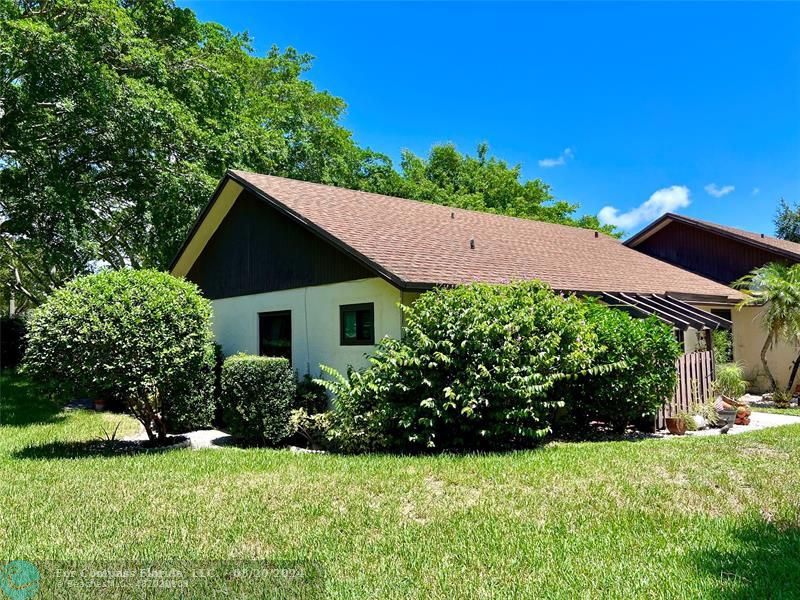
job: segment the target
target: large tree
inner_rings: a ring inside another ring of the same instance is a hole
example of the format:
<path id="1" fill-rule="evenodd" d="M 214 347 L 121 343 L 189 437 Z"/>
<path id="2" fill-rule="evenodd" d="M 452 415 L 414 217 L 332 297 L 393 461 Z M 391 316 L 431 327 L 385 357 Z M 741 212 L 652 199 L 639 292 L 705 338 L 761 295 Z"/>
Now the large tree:
<path id="1" fill-rule="evenodd" d="M 193 13 L 163 0 L 60 0 L 24 1 L 0 0 L 0 207 L 4 274 L 22 292 L 37 301 L 54 287 L 100 261 L 116 268 L 126 265 L 164 267 L 198 211 L 227 167 L 243 167 L 269 173 L 352 186 L 380 157 L 359 149 L 339 122 L 345 103 L 300 78 L 312 59 L 291 49 L 281 52 L 274 48 L 261 58 L 252 56 L 247 35 L 236 35 L 215 24 L 198 22 Z"/>
<path id="2" fill-rule="evenodd" d="M 460 153 L 453 144 L 434 145 L 427 158 L 422 158 L 409 151 L 402 152 L 401 173 L 397 176 L 373 177 L 366 185 L 374 190 L 398 196 L 429 202 L 550 222 L 580 226 L 614 233 L 614 226 L 602 226 L 595 216 L 574 217 L 578 205 L 561 200 L 556 200 L 551 193 L 550 186 L 541 179 L 521 181 L 521 165 L 510 166 L 505 161 L 489 155 L 488 144 L 478 145 L 476 157 Z"/>
<path id="3" fill-rule="evenodd" d="M 575 204 L 554 200 L 547 185 L 540 181 L 520 181 L 520 168 L 488 156 L 486 146 L 480 146 L 476 157 L 462 155 L 451 145 L 436 146 L 425 159 L 404 152 L 399 173 L 386 156 L 358 147 L 340 121 L 346 104 L 301 77 L 311 66 L 311 56 L 273 47 L 264 57 L 254 56 L 246 34 L 234 34 L 217 24 L 199 22 L 192 11 L 176 7 L 171 0 L 0 0 L 0 287 L 0 294 L 14 293 L 21 306 L 39 303 L 56 286 L 99 265 L 165 268 L 225 168 L 237 168 L 391 194 L 433 202 L 600 229 L 596 217 L 574 218 Z"/>
<path id="4" fill-rule="evenodd" d="M 776 229 L 776 236 L 781 239 L 800 243 L 800 203 L 796 203 L 791 205 L 781 198 L 777 212 L 774 221 Z"/>

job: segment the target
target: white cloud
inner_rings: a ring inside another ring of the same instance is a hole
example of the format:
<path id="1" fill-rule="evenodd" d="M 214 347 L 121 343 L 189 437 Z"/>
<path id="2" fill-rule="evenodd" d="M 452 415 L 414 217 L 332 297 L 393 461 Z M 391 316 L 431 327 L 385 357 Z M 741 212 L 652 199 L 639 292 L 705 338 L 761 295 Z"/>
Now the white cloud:
<path id="1" fill-rule="evenodd" d="M 568 159 L 572 159 L 574 157 L 574 153 L 571 148 L 566 148 L 561 154 L 558 158 L 548 158 L 542 159 L 538 161 L 539 166 L 545 168 L 550 168 L 558 166 L 563 166 Z"/>
<path id="2" fill-rule="evenodd" d="M 736 186 L 730 185 L 719 186 L 715 183 L 711 183 L 703 187 L 708 194 L 717 198 L 720 198 L 734 191 Z"/>
<path id="3" fill-rule="evenodd" d="M 621 213 L 616 207 L 608 206 L 601 209 L 597 216 L 602 223 L 613 225 L 624 230 L 629 230 L 659 217 L 668 212 L 672 212 L 678 209 L 687 207 L 690 203 L 690 192 L 687 187 L 678 185 L 656 190 L 649 199 L 637 207 L 627 212 Z"/>
<path id="4" fill-rule="evenodd" d="M 758 195 L 760 192 L 760 188 L 756 187 L 754 187 L 751 193 L 754 196 Z"/>

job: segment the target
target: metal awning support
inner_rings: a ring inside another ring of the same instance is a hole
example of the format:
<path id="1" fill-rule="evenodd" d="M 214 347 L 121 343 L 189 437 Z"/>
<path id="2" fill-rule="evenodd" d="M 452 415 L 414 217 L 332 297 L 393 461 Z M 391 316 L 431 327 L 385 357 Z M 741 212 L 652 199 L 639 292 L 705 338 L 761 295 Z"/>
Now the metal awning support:
<path id="1" fill-rule="evenodd" d="M 694 307 L 682 301 L 667 295 L 614 292 L 605 292 L 600 295 L 602 300 L 613 307 L 624 310 L 635 316 L 643 317 L 653 315 L 659 319 L 683 331 L 692 328 L 699 330 L 731 329 L 732 325 L 730 321 Z"/>

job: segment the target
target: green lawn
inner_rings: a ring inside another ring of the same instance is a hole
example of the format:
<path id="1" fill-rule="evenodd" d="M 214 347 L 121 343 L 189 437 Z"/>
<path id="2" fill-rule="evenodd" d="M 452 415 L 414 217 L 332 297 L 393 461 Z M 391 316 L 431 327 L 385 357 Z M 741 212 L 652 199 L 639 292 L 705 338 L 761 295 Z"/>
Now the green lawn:
<path id="1" fill-rule="evenodd" d="M 96 437 L 115 418 L 86 411 L 59 412 L 21 379 L 6 375 L 0 382 L 0 559 L 67 560 L 239 559 L 302 560 L 319 567 L 325 596 L 339 598 L 518 597 L 791 598 L 800 590 L 800 425 L 741 435 L 657 441 L 549 444 L 539 450 L 507 454 L 427 457 L 310 455 L 263 449 L 184 450 L 138 456 L 83 456 L 79 442 Z"/>
<path id="2" fill-rule="evenodd" d="M 751 407 L 753 411 L 757 412 L 761 412 L 777 414 L 781 414 L 793 416 L 800 416 L 800 408 L 796 407 L 789 408 L 785 409 L 774 408 L 768 407 Z"/>

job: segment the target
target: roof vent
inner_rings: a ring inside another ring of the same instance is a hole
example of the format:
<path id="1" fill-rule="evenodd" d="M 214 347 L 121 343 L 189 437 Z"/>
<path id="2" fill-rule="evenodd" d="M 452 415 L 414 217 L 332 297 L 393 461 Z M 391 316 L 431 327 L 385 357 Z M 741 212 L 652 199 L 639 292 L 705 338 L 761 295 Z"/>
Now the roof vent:
<path id="1" fill-rule="evenodd" d="M 451 212 L 451 219 L 454 219 L 455 217 L 454 212 Z"/>
<path id="2" fill-rule="evenodd" d="M 475 249 L 475 241 L 476 240 L 472 239 L 470 241 L 470 249 Z"/>
<path id="3" fill-rule="evenodd" d="M 762 232 L 761 234 L 761 238 L 765 238 L 765 236 Z"/>
<path id="4" fill-rule="evenodd" d="M 599 234 L 596 230 L 594 233 L 594 237 L 597 238 L 599 238 Z"/>

